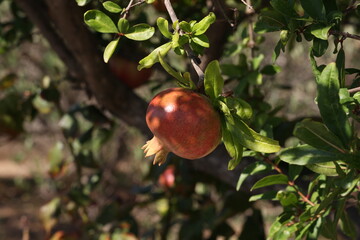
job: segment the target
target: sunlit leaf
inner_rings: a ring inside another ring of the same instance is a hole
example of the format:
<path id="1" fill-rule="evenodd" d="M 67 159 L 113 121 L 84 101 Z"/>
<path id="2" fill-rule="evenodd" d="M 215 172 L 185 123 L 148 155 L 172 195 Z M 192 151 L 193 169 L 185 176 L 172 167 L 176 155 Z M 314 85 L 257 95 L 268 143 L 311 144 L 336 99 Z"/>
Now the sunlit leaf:
<path id="1" fill-rule="evenodd" d="M 116 26 L 109 16 L 108 16 L 104 13 L 98 10 L 88 10 L 84 15 L 84 20 L 87 25 L 96 31 L 103 33 L 118 33 L 118 30 Z"/>

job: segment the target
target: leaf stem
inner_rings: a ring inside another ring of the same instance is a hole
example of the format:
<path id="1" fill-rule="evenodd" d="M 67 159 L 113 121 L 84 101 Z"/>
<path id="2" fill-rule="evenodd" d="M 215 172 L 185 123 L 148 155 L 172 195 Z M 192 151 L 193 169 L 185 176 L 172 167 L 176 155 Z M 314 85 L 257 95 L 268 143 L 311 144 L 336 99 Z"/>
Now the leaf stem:
<path id="1" fill-rule="evenodd" d="M 254 30 L 252 17 L 251 16 L 255 13 L 254 9 L 251 4 L 251 0 L 246 0 L 246 1 L 245 5 L 247 6 L 246 9 L 246 15 L 250 16 L 248 19 L 248 24 L 249 22 L 248 29 L 249 41 L 247 45 L 250 49 L 251 53 L 251 58 L 253 59 L 255 56 L 255 48 L 254 50 L 255 44 L 255 35 Z M 241 1 L 244 3 L 244 0 Z"/>

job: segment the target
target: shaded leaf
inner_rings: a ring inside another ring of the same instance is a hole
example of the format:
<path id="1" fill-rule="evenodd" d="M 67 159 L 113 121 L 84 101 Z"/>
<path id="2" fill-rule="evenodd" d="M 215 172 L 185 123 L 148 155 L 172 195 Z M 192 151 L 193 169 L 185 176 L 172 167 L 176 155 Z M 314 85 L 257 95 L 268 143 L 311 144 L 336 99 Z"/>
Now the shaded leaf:
<path id="1" fill-rule="evenodd" d="M 282 174 L 277 174 L 275 175 L 270 175 L 263 178 L 258 181 L 252 186 L 251 190 L 253 190 L 264 187 L 272 185 L 282 184 L 287 185 L 288 183 L 288 178 L 286 175 Z"/>
<path id="2" fill-rule="evenodd" d="M 229 161 L 228 166 L 228 170 L 233 170 L 240 162 L 242 158 L 243 151 L 243 147 L 240 143 L 238 138 L 236 136 L 231 130 L 231 126 L 232 126 L 227 120 L 223 120 L 225 121 L 222 121 L 222 139 L 224 143 L 226 149 L 232 159 Z"/>
<path id="3" fill-rule="evenodd" d="M 124 34 L 128 32 L 129 28 L 129 24 L 128 20 L 124 18 L 120 18 L 117 25 L 118 25 L 118 30 L 119 28 L 120 33 L 123 33 Z"/>
<path id="4" fill-rule="evenodd" d="M 327 51 L 328 45 L 329 45 L 327 40 L 322 40 L 318 38 L 314 37 L 313 41 L 313 45 L 312 49 L 314 56 L 319 57 L 321 57 L 324 53 L 325 55 L 326 49 Z"/>
<path id="5" fill-rule="evenodd" d="M 339 91 L 340 87 L 338 75 L 338 71 L 335 63 L 331 63 L 325 67 L 320 76 L 318 84 L 318 94 L 317 98 L 318 104 L 319 109 L 324 122 L 329 129 L 331 131 L 337 136 L 339 137 L 344 145 L 347 146 L 352 135 L 351 127 L 346 115 L 342 107 L 339 102 Z"/>
<path id="6" fill-rule="evenodd" d="M 296 125 L 294 131 L 294 135 L 299 138 L 303 142 L 308 144 L 315 148 L 322 150 L 327 151 L 338 153 L 345 153 L 344 147 L 342 143 L 336 135 L 335 135 L 326 128 L 325 125 L 319 122 L 312 121 L 311 119 L 306 119 Z"/>
<path id="7" fill-rule="evenodd" d="M 326 15 L 325 6 L 324 6 L 322 1 L 316 0 L 300 0 L 302 6 L 306 13 L 311 17 L 316 20 L 323 20 L 323 22 L 326 18 Z"/>
<path id="8" fill-rule="evenodd" d="M 267 164 L 266 163 L 257 161 L 257 162 L 252 163 L 245 168 L 240 175 L 237 183 L 236 190 L 239 191 L 243 183 L 247 178 L 248 177 L 258 173 L 263 173 L 268 171 L 271 170 L 271 167 Z"/>

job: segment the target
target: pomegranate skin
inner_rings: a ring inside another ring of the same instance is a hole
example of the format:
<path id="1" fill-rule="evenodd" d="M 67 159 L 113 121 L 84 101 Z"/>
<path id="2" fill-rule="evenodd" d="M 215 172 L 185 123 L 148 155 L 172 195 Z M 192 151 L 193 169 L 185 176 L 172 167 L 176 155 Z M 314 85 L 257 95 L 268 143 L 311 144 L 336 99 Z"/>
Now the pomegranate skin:
<path id="1" fill-rule="evenodd" d="M 219 115 L 212 106 L 208 98 L 193 91 L 181 88 L 171 88 L 161 92 L 153 98 L 148 107 L 146 117 L 147 124 L 151 131 L 163 147 L 169 151 L 183 158 L 190 159 L 197 159 L 206 156 L 217 147 L 221 139 L 221 124 Z"/>

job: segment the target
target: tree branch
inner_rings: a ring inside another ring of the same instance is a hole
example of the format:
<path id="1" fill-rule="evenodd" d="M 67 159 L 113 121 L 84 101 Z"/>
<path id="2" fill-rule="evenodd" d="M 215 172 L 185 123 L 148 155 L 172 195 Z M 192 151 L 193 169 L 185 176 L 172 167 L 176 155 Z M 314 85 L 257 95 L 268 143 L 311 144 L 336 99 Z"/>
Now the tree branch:
<path id="1" fill-rule="evenodd" d="M 360 41 L 360 37 L 359 35 L 351 34 L 347 32 L 342 32 L 334 30 L 330 30 L 329 33 L 331 35 L 338 36 L 342 36 L 344 39 L 349 38 L 353 39 L 358 40 Z"/>

